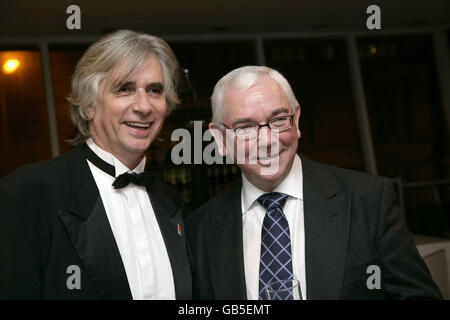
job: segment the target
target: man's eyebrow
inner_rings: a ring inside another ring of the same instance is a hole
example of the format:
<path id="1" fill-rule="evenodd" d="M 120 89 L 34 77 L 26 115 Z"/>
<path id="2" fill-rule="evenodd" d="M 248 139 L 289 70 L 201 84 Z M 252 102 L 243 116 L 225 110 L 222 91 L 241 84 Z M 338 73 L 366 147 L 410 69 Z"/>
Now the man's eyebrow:
<path id="1" fill-rule="evenodd" d="M 117 84 L 117 87 L 122 88 L 120 87 L 130 86 L 134 86 L 135 84 L 135 82 L 130 80 L 131 81 L 123 81 Z"/>
<path id="2" fill-rule="evenodd" d="M 109 85 L 108 90 L 112 92 L 115 92 L 124 88 L 134 88 L 136 84 L 135 83 L 134 81 L 130 80 L 123 80 L 121 81 L 117 81 L 113 82 Z"/>
<path id="3" fill-rule="evenodd" d="M 164 88 L 164 84 L 161 82 L 151 82 L 145 86 L 148 88 L 163 90 Z"/>
<path id="4" fill-rule="evenodd" d="M 233 127 L 241 123 L 252 123 L 256 122 L 252 119 L 250 118 L 240 118 L 233 121 L 232 125 Z M 273 117 L 282 113 L 289 113 L 289 109 L 284 107 L 281 107 L 271 112 L 271 116 L 269 117 Z"/>
<path id="5" fill-rule="evenodd" d="M 243 123 L 255 122 L 250 118 L 241 118 L 239 119 L 238 119 L 234 121 L 233 121 L 232 125 L 233 127 L 238 124 Z"/>
<path id="6" fill-rule="evenodd" d="M 125 80 L 127 81 L 123 81 L 117 84 L 116 87 L 121 88 L 121 87 L 130 86 L 136 86 L 136 81 L 132 80 Z M 145 85 L 145 87 L 149 87 L 162 89 L 164 88 L 164 84 L 161 82 L 157 81 L 155 82 L 151 82 Z"/>
<path id="7" fill-rule="evenodd" d="M 272 117 L 282 113 L 289 113 L 289 109 L 287 108 L 281 107 L 283 108 L 279 108 L 273 111 L 272 110 L 271 117 Z"/>

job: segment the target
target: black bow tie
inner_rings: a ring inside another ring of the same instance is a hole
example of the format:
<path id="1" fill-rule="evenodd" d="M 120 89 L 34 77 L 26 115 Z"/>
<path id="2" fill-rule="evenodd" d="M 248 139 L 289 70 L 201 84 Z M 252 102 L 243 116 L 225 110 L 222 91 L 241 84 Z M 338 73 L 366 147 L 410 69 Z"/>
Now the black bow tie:
<path id="1" fill-rule="evenodd" d="M 118 176 L 113 183 L 112 186 L 116 189 L 122 188 L 126 186 L 130 183 L 140 186 L 150 187 L 156 177 L 156 170 L 152 170 L 148 171 L 145 171 L 139 174 L 133 173 L 124 173 Z M 115 178 L 115 167 L 101 159 L 98 155 L 87 146 L 87 144 L 84 144 L 83 147 L 86 158 L 97 167 L 106 173 Z"/>
<path id="2" fill-rule="evenodd" d="M 151 172 L 143 172 L 139 174 L 133 173 L 124 173 L 118 176 L 113 183 L 112 186 L 116 189 L 122 188 L 126 186 L 130 183 L 132 183 L 139 186 L 144 186 L 149 187 L 152 183 L 155 177 Z"/>

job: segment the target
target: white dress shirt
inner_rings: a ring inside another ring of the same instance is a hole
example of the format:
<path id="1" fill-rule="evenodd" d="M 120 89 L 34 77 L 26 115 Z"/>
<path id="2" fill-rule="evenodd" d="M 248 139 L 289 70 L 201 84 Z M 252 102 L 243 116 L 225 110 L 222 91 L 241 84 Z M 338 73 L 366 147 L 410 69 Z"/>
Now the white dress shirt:
<path id="1" fill-rule="evenodd" d="M 175 291 L 171 265 L 163 238 L 148 195 L 145 187 L 132 184 L 120 189 L 115 189 L 111 186 L 115 178 L 106 173 L 88 161 L 89 166 L 100 193 L 101 198 L 116 242 L 122 259 L 133 299 L 138 300 L 155 299 L 159 300 L 166 299 L 175 299 Z M 88 139 L 87 144 L 101 159 L 114 166 L 116 177 L 123 173 L 131 171 L 113 155 L 100 148 L 92 139 Z M 146 159 L 144 158 L 132 172 L 139 173 L 144 171 Z"/>
<path id="2" fill-rule="evenodd" d="M 261 245 L 261 236 L 263 221 L 266 213 L 266 209 L 256 201 L 264 192 L 247 180 L 244 174 L 242 174 L 242 181 L 241 202 L 242 206 L 243 238 L 244 263 L 247 297 L 250 300 L 259 300 L 259 276 Z M 303 192 L 303 180 L 301 158 L 296 154 L 292 166 L 289 173 L 279 186 L 272 191 L 275 192 L 280 192 L 288 195 L 283 211 L 289 225 L 291 244 L 293 275 L 295 279 L 299 280 L 303 300 L 306 298 L 305 244 L 304 219 Z"/>

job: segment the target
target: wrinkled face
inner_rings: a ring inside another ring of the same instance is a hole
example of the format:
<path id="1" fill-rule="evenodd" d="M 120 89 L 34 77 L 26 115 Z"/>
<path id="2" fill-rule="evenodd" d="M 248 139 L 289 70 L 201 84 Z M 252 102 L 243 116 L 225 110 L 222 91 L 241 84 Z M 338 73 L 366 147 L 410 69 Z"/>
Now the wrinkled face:
<path id="1" fill-rule="evenodd" d="M 235 149 L 234 158 L 248 180 L 263 190 L 275 188 L 288 174 L 292 165 L 297 149 L 300 132 L 298 125 L 300 114 L 300 107 L 298 106 L 294 115 L 293 126 L 285 131 L 275 134 L 266 126 L 261 128 L 258 137 L 250 140 L 238 140 L 231 130 L 226 130 L 226 138 L 224 142 L 228 155 L 231 147 Z M 224 104 L 226 109 L 223 120 L 224 124 L 231 128 L 243 128 L 260 124 L 265 124 L 276 118 L 292 114 L 292 109 L 285 94 L 279 85 L 273 79 L 265 78 L 247 90 L 237 90 L 229 87 L 224 93 Z M 240 164 L 239 157 L 240 150 L 245 153 L 245 163 Z M 232 140 L 235 146 L 229 146 Z"/>
<path id="2" fill-rule="evenodd" d="M 88 114 L 91 120 L 90 125 L 90 132 L 95 142 L 106 151 L 112 154 L 128 166 L 137 165 L 144 153 L 158 134 L 162 126 L 166 113 L 166 102 L 163 81 L 162 67 L 156 57 L 150 56 L 145 64 L 133 75 L 129 81 L 117 88 L 106 89 L 103 82 L 100 86 L 100 95 L 96 107 L 89 109 Z"/>

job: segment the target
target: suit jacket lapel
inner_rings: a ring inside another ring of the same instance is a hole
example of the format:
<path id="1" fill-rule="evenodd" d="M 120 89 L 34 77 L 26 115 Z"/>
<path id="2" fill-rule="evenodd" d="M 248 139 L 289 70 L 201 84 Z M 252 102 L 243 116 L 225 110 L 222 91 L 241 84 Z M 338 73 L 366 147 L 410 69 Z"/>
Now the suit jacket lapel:
<path id="1" fill-rule="evenodd" d="M 80 145 L 70 153 L 67 158 L 69 177 L 69 204 L 68 208 L 59 212 L 59 216 L 67 231 L 88 275 L 98 292 L 100 297 L 104 299 L 132 299 L 131 293 L 122 260 L 116 243 L 97 187 Z"/>
<path id="2" fill-rule="evenodd" d="M 350 194 L 342 192 L 337 188 L 335 180 L 324 175 L 318 167 L 311 161 L 302 157 L 303 175 L 304 211 L 305 239 L 305 247 L 307 294 L 307 299 L 339 299 L 344 274 L 348 243 L 350 216 L 350 207 L 351 199 Z"/>
<path id="3" fill-rule="evenodd" d="M 211 257 L 211 274 L 214 292 L 216 299 L 247 299 L 246 291 L 243 250 L 242 223 L 241 196 L 241 188 L 239 187 L 230 191 L 230 195 L 226 196 L 228 206 L 221 210 L 220 214 L 215 220 L 211 221 L 207 229 L 206 234 L 208 253 Z"/>
<path id="4" fill-rule="evenodd" d="M 159 192 L 158 181 L 155 181 L 152 186 L 148 191 L 151 203 L 154 211 L 164 240 L 171 264 L 174 281 L 176 295 L 176 299 L 191 299 L 192 285 L 190 276 L 191 272 L 186 251 L 187 249 L 186 241 L 182 224 L 182 208 L 177 208 L 169 198 L 164 194 Z"/>

